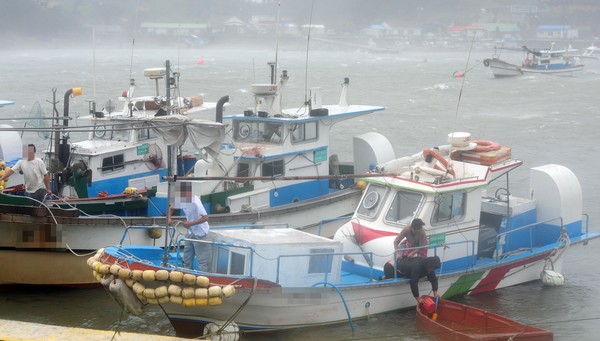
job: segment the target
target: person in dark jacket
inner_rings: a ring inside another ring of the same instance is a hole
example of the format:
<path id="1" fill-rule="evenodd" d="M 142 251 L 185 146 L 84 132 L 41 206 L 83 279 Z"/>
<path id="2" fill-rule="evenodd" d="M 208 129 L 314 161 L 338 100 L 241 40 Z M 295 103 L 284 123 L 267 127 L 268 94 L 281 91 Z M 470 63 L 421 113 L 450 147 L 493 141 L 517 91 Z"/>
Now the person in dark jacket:
<path id="1" fill-rule="evenodd" d="M 436 256 L 424 258 L 420 257 L 404 258 L 398 259 L 396 265 L 396 273 L 397 277 L 403 277 L 410 278 L 410 285 L 412 293 L 418 303 L 421 303 L 422 299 L 419 294 L 419 279 L 426 276 L 431 284 L 434 297 L 437 296 L 438 286 L 438 280 L 434 270 L 440 268 L 441 264 L 440 258 Z M 385 278 L 394 278 L 394 268 L 393 261 L 389 261 L 384 266 Z"/>

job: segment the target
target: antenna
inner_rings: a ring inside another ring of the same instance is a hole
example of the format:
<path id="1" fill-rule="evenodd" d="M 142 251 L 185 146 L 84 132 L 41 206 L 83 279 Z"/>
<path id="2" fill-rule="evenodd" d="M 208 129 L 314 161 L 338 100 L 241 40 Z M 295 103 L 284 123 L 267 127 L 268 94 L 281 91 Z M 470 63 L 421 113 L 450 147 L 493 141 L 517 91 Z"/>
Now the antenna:
<path id="1" fill-rule="evenodd" d="M 135 13 L 134 22 L 132 30 L 133 30 L 132 35 L 133 35 L 130 62 L 130 67 L 129 78 L 131 81 L 132 77 L 133 61 L 133 57 L 135 41 L 135 33 L 137 26 L 138 19 L 138 15 L 140 4 L 140 0 L 138 0 L 136 5 L 136 9 Z M 129 96 L 133 96 L 133 94 L 128 94 Z"/>
<path id="2" fill-rule="evenodd" d="M 276 84 L 277 71 L 278 61 L 278 53 L 279 35 L 280 17 L 280 13 L 281 3 L 279 0 L 278 5 L 277 15 L 276 26 L 276 42 L 275 59 L 275 63 L 273 71 L 271 78 L 271 84 Z"/>
<path id="3" fill-rule="evenodd" d="M 461 86 L 457 103 L 456 111 L 455 116 L 455 129 L 452 130 L 456 132 L 456 125 L 458 118 L 458 112 L 461 98 L 466 76 L 467 71 L 468 73 L 468 68 L 472 50 L 473 49 L 474 41 L 476 36 L 474 33 L 473 36 L 470 48 L 468 57 L 466 62 L 464 75 L 462 78 Z"/>
<path id="4" fill-rule="evenodd" d="M 310 36 L 312 25 L 312 18 L 314 6 L 314 0 L 311 3 L 311 10 L 309 20 L 307 42 L 305 68 L 305 102 L 304 104 L 310 103 L 308 99 L 308 62 L 309 48 Z"/>

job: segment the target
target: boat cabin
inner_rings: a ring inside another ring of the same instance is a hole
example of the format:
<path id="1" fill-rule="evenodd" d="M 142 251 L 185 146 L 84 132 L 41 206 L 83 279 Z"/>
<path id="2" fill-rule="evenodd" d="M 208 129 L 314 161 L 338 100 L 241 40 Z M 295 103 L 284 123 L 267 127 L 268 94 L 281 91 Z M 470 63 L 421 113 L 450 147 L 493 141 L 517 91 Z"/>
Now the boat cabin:
<path id="1" fill-rule="evenodd" d="M 338 283 L 340 279 L 342 246 L 340 242 L 293 229 L 246 229 L 240 230 L 212 229 L 214 245 L 216 249 L 213 253 L 213 268 L 215 273 L 230 275 L 236 275 L 251 276 L 277 283 L 284 287 L 309 287 L 315 283 L 324 280 L 334 283 Z"/>

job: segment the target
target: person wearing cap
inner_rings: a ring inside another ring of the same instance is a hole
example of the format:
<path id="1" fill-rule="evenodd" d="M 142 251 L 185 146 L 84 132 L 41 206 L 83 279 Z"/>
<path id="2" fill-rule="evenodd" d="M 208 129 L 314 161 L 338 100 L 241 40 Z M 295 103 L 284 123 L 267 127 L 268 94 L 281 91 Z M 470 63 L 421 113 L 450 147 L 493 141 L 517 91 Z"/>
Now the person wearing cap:
<path id="1" fill-rule="evenodd" d="M 424 258 L 423 257 L 403 258 L 396 263 L 396 276 L 410 278 L 410 286 L 412 294 L 418 303 L 422 303 L 423 299 L 419 293 L 419 282 L 420 278 L 425 277 L 429 280 L 434 297 L 438 296 L 438 280 L 434 270 L 440 268 L 441 264 L 440 258 L 436 256 Z M 390 261 L 384 265 L 385 278 L 394 278 L 394 268 Z"/>
<path id="2" fill-rule="evenodd" d="M 400 248 L 411 248 L 408 250 L 400 251 L 396 252 L 396 259 L 398 260 L 407 257 L 414 257 L 418 256 L 423 257 L 427 257 L 427 249 L 428 241 L 426 233 L 423 227 L 425 224 L 421 219 L 417 218 L 412 220 L 411 224 L 403 228 L 393 242 L 394 250 L 398 250 Z"/>

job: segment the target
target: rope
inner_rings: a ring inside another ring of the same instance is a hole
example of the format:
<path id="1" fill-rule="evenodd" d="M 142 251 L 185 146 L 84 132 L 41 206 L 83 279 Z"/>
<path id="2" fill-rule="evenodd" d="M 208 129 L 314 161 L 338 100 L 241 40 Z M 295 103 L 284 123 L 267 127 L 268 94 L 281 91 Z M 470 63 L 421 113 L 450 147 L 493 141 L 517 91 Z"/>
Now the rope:
<path id="1" fill-rule="evenodd" d="M 346 311 L 348 317 L 349 323 L 353 332 L 355 331 L 355 329 L 350 312 L 349 311 L 347 304 L 343 295 L 337 286 L 328 282 L 319 282 L 314 284 L 313 283 L 312 287 L 322 284 L 326 286 L 328 285 L 334 288 L 340 296 L 341 299 Z"/>

